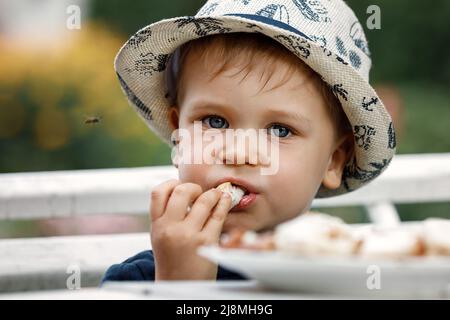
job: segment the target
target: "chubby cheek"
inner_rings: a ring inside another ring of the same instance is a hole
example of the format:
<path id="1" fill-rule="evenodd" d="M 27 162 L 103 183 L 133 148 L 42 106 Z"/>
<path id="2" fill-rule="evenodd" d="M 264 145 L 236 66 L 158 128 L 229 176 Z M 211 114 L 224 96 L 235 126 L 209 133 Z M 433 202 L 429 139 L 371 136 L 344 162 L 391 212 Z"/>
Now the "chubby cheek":
<path id="1" fill-rule="evenodd" d="M 178 172 L 179 180 L 183 183 L 187 183 L 187 182 L 199 184 L 205 191 L 206 184 L 205 178 L 209 176 L 209 173 L 213 173 L 212 169 L 214 165 L 209 164 L 204 160 L 211 161 L 216 160 L 211 157 L 211 150 L 203 150 L 201 154 L 194 155 L 194 153 L 197 149 L 194 143 L 202 143 L 204 147 L 208 145 L 209 141 L 196 141 L 192 138 L 187 141 L 190 141 L 190 145 L 186 145 L 182 142 L 179 147 L 178 156 L 179 163 L 178 164 Z M 194 133 L 192 127 L 183 128 L 190 134 L 190 137 L 194 137 Z"/>
<path id="2" fill-rule="evenodd" d="M 277 224 L 295 217 L 307 208 L 314 194 L 313 188 L 311 188 L 312 183 L 311 178 L 308 173 L 302 170 L 300 165 L 296 166 L 288 166 L 280 167 L 279 173 L 273 177 L 269 177 L 271 192 L 267 194 L 267 200 L 270 206 L 272 216 L 270 220 L 272 223 Z"/>
<path id="3" fill-rule="evenodd" d="M 267 180 L 270 192 L 266 194 L 268 204 L 272 215 L 271 219 L 271 223 L 277 224 L 295 217 L 308 209 L 311 202 L 312 201 L 321 182 L 320 163 L 314 153 L 313 147 L 309 149 L 305 146 L 301 146 L 295 150 L 281 150 L 279 168 L 276 174 L 271 176 L 267 176 Z"/>
<path id="4" fill-rule="evenodd" d="M 200 164 L 183 164 L 181 163 L 178 168 L 178 170 L 179 180 L 183 183 L 187 183 L 187 182 L 199 184 L 202 188 L 205 188 L 205 184 L 202 178 L 206 176 L 206 171 L 208 170 L 208 166 Z"/>

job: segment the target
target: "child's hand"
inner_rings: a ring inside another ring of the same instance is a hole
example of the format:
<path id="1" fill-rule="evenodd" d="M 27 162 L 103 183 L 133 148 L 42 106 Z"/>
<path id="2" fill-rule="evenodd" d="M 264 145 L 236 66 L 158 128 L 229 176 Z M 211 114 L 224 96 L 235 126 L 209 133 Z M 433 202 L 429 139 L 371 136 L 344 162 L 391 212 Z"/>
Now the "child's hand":
<path id="1" fill-rule="evenodd" d="M 217 273 L 217 265 L 196 254 L 197 248 L 202 245 L 218 244 L 224 221 L 231 207 L 231 199 L 229 195 L 216 189 L 211 189 L 204 192 L 199 185 L 191 183 L 182 183 L 174 179 L 163 183 L 154 188 L 151 195 L 151 238 L 155 261 L 155 280 L 185 280 L 190 279 L 215 280 Z M 191 210 L 188 212 L 187 206 L 191 206 Z"/>

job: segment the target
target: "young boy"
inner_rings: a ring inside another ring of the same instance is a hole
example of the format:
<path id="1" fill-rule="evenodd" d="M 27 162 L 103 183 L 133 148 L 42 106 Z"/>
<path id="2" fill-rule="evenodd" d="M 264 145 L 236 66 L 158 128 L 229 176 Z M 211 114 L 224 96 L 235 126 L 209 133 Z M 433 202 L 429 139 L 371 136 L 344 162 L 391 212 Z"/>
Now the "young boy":
<path id="1" fill-rule="evenodd" d="M 288 0 L 281 1 L 249 0 L 209 0 L 195 16 L 163 20 L 141 29 L 122 47 L 116 58 L 115 66 L 121 85 L 129 100 L 151 129 L 166 142 L 175 144 L 174 164 L 179 170 L 179 180 L 168 180 L 152 189 L 150 214 L 152 251 L 146 251 L 108 269 L 103 280 L 140 280 L 245 279 L 241 275 L 222 268 L 197 255 L 198 246 L 217 244 L 221 234 L 237 227 L 259 231 L 267 230 L 308 210 L 313 199 L 339 195 L 355 190 L 376 178 L 387 166 L 395 153 L 395 134 L 390 116 L 367 80 L 371 62 L 363 30 L 351 9 L 341 0 L 328 1 Z M 277 141 L 277 158 L 267 157 L 258 149 L 251 146 L 240 148 L 226 140 L 211 148 L 203 147 L 190 149 L 189 153 L 203 153 L 215 163 L 188 163 L 180 148 L 194 142 L 183 143 L 179 134 L 181 130 L 195 137 L 196 123 L 204 131 L 211 131 L 224 138 L 226 131 L 242 129 L 264 130 L 268 142 Z M 232 208 L 230 196 L 216 188 L 224 182 L 229 182 L 246 192 L 238 205 Z M 277 166 L 273 174 L 263 175 L 261 169 L 273 163 Z"/>

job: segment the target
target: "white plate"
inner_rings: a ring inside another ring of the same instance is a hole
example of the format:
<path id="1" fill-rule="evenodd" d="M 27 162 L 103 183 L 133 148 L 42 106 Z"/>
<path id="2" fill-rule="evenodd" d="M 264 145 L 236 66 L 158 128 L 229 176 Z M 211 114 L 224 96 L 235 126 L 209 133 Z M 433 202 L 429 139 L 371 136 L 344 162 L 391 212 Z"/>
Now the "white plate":
<path id="1" fill-rule="evenodd" d="M 450 258 L 412 258 L 407 260 L 397 261 L 388 260 L 382 261 L 366 260 L 354 257 L 308 257 L 272 251 L 255 251 L 243 249 L 227 249 L 214 246 L 204 246 L 199 248 L 199 254 L 220 265 L 257 280 L 263 285 L 271 289 L 295 291 L 307 293 L 341 295 L 347 296 L 393 298 L 450 298 Z"/>

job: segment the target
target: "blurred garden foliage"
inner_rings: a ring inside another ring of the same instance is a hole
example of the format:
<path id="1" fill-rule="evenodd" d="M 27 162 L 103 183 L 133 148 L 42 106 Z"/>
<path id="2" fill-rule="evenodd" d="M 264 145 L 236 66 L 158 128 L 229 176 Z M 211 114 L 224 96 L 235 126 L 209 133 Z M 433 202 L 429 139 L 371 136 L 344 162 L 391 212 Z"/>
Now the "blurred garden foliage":
<path id="1" fill-rule="evenodd" d="M 371 77 L 374 82 L 425 81 L 439 83 L 446 82 L 447 88 L 450 81 L 450 57 L 448 53 L 450 49 L 450 1 L 444 0 L 436 0 L 427 4 L 419 0 L 347 0 L 348 5 L 352 8 L 365 28 L 373 60 L 373 68 L 371 72 Z M 142 27 L 161 19 L 185 15 L 193 15 L 200 6 L 207 1 L 201 0 L 174 0 L 165 2 L 154 0 L 136 0 L 131 3 L 120 0 L 92 0 L 92 18 L 104 22 L 110 27 L 129 36 Z M 376 5 L 380 7 L 381 13 L 381 30 L 368 30 L 364 25 L 370 15 L 366 11 L 370 5 Z"/>
<path id="2" fill-rule="evenodd" d="M 113 67 L 113 59 L 121 45 L 137 30 L 160 19 L 185 15 L 193 15 L 205 0 L 173 0 L 169 1 L 143 0 L 128 1 L 120 0 L 90 0 L 89 18 L 85 20 L 80 31 L 73 31 L 70 40 L 63 49 L 43 51 L 26 50 L 0 42 L 0 172 L 9 172 L 138 166 L 170 164 L 170 150 L 145 125 L 131 109 L 120 89 Z M 377 84 L 393 87 L 399 92 L 404 108 L 404 129 L 398 141 L 398 153 L 450 152 L 450 135 L 447 131 L 450 121 L 450 1 L 438 0 L 428 3 L 418 0 L 352 0 L 346 2 L 352 7 L 364 26 L 369 15 L 365 12 L 369 5 L 378 5 L 381 10 L 381 30 L 365 30 L 369 41 L 373 62 L 371 81 Z M 86 125 L 84 119 L 91 116 L 101 116 L 99 124 Z"/>
<path id="3" fill-rule="evenodd" d="M 114 167 L 162 164 L 169 160 L 168 149 L 160 152 L 164 147 L 130 109 L 120 89 L 113 68 L 113 60 L 116 52 L 124 40 L 123 36 L 112 32 L 103 25 L 91 24 L 84 26 L 84 31 L 77 33 L 67 47 L 49 52 L 40 50 L 29 52 L 0 44 L 0 148 L 2 156 L 0 162 L 1 172 L 8 172 Z M 85 124 L 85 118 L 94 116 L 102 117 L 100 122 L 95 124 Z"/>

